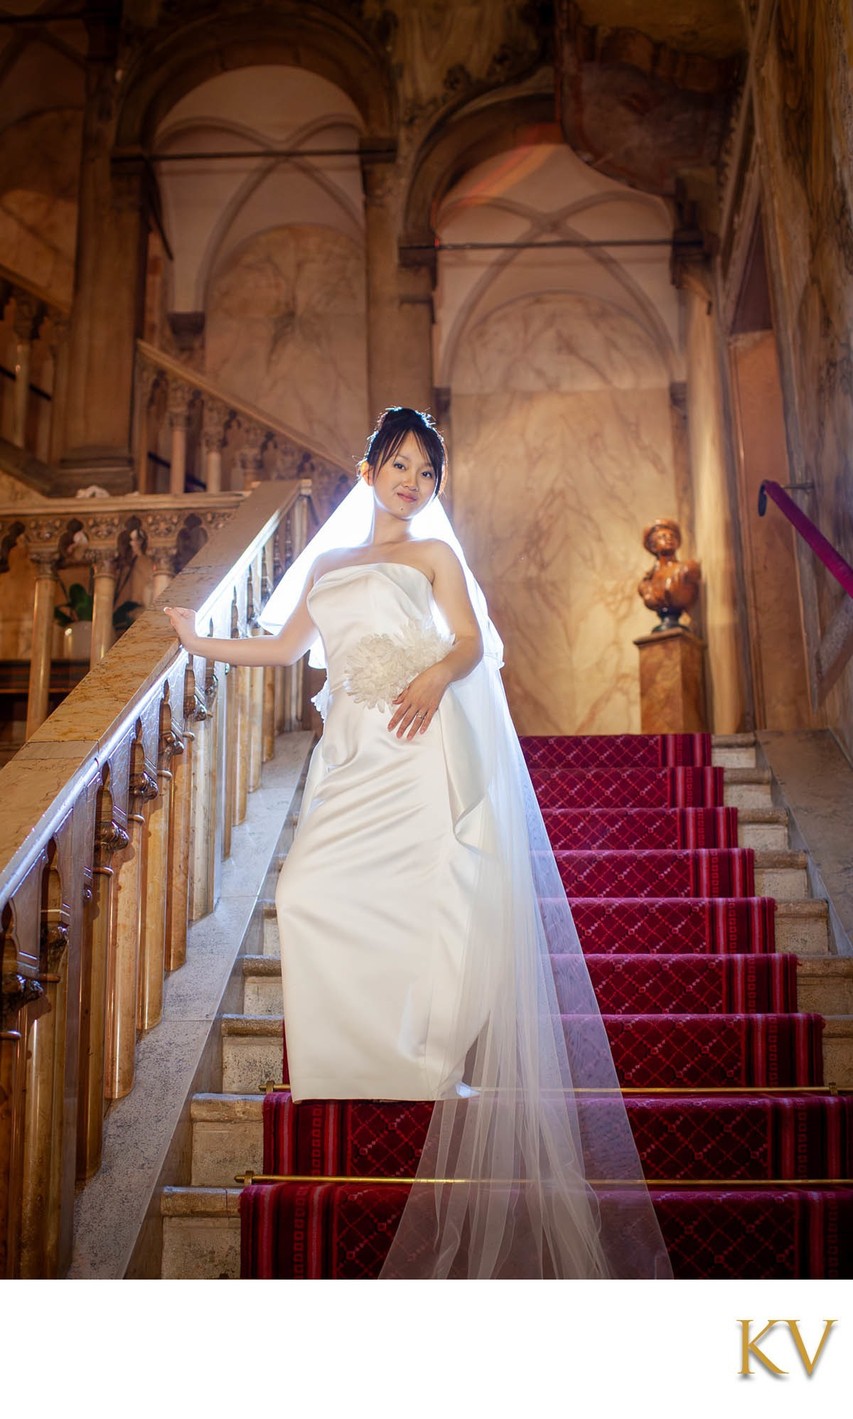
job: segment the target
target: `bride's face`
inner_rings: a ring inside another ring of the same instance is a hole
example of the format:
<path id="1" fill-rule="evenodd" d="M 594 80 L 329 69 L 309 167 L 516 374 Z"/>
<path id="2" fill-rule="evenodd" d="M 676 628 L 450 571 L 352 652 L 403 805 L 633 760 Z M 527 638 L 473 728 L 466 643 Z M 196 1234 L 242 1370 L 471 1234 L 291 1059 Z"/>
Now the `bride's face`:
<path id="1" fill-rule="evenodd" d="M 374 492 L 374 498 L 387 512 L 408 522 L 429 503 L 435 493 L 436 479 L 431 463 L 425 456 L 414 434 L 409 431 L 391 458 L 387 459 L 375 473 L 368 467 L 367 476 Z"/>

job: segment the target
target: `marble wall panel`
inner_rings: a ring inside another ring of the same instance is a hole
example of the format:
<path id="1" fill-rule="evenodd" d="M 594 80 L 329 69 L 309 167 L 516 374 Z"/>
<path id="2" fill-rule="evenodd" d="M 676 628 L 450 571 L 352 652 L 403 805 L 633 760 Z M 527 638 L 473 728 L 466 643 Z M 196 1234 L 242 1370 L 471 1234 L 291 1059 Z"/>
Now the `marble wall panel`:
<path id="1" fill-rule="evenodd" d="M 3 265 L 46 291 L 59 302 L 70 302 L 72 297 L 81 135 L 81 116 L 77 111 L 55 110 L 24 119 L 4 131 L 0 152 L 0 259 Z"/>
<path id="2" fill-rule="evenodd" d="M 756 67 L 757 128 L 762 138 L 763 190 L 788 437 L 794 479 L 816 485 L 804 507 L 848 561 L 853 562 L 853 253 L 853 14 L 848 0 L 813 0 L 807 7 L 798 0 L 780 0 L 774 9 L 766 51 Z M 827 720 L 853 760 L 853 661 L 826 700 Z M 817 620 L 824 630 L 842 594 L 833 580 L 816 565 Z"/>
<path id="3" fill-rule="evenodd" d="M 773 331 L 741 337 L 731 351 L 741 450 L 740 496 L 754 619 L 751 629 L 752 656 L 756 683 L 757 728 L 774 730 L 811 728 L 811 722 L 793 528 L 772 504 L 764 518 L 757 516 L 758 491 L 764 478 L 787 484 L 789 480 L 780 384 Z"/>
<path id="4" fill-rule="evenodd" d="M 338 455 L 348 464 L 362 453 L 368 428 L 366 360 L 364 259 L 362 249 L 337 231 L 299 224 L 265 232 L 248 241 L 229 258 L 211 281 L 206 323 L 206 373 L 234 394 L 255 404 Z"/>
<path id="5" fill-rule="evenodd" d="M 635 589 L 650 559 L 641 544 L 642 527 L 657 516 L 674 514 L 675 484 L 668 390 L 656 349 L 632 319 L 594 301 L 541 297 L 505 308 L 469 331 L 460 351 L 453 387 L 451 492 L 453 517 L 473 567 L 483 585 L 506 648 L 504 676 L 514 720 L 520 733 L 608 733 L 640 731 L 637 637 L 651 629 L 654 622 Z"/>

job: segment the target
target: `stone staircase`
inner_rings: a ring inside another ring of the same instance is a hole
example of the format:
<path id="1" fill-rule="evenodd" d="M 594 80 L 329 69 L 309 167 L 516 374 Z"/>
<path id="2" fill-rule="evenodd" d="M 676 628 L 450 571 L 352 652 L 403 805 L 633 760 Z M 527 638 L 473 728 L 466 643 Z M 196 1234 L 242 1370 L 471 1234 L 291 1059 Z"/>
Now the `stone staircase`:
<path id="1" fill-rule="evenodd" d="M 274 903 L 274 877 L 284 858 L 280 853 L 268 878 L 270 897 L 264 904 L 263 954 L 241 956 L 243 1013 L 221 1015 L 221 1093 L 198 1093 L 191 1101 L 192 1144 L 190 1185 L 165 1188 L 161 1195 L 163 1237 L 161 1274 L 165 1278 L 237 1278 L 240 1271 L 239 1174 L 262 1171 L 262 1106 L 265 1087 L 281 1081 L 282 1002 L 278 936 Z M 808 854 L 789 850 L 788 812 L 773 805 L 771 770 L 758 766 L 754 735 L 714 736 L 713 762 L 725 768 L 725 804 L 739 809 L 739 845 L 755 849 L 756 894 L 776 897 L 776 949 L 798 956 L 798 1010 L 821 1012 L 827 1018 L 823 1039 L 825 1078 L 840 1087 L 853 1087 L 853 957 L 833 955 L 827 902 L 810 896 Z"/>

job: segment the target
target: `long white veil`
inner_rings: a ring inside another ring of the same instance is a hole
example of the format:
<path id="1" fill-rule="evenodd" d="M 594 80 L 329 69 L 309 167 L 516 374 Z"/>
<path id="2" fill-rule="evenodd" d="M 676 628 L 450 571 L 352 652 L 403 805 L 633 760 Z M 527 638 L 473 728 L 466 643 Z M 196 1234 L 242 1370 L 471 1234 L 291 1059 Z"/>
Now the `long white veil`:
<path id="1" fill-rule="evenodd" d="M 485 656 L 467 678 L 451 683 L 438 708 L 446 750 L 454 833 L 470 850 L 472 869 L 464 979 L 457 1001 L 442 1003 L 450 1015 L 445 1069 L 417 1170 L 379 1279 L 672 1279 L 672 1267 L 643 1175 L 605 1030 L 563 886 L 507 705 L 501 676 L 503 644 L 489 617 L 485 599 L 437 496 L 412 523 L 413 536 L 441 538 L 453 547 L 462 563 L 484 640 Z M 372 493 L 361 479 L 277 585 L 259 618 L 263 629 L 278 631 L 299 600 L 311 565 L 322 550 L 364 545 L 371 532 Z M 326 664 L 319 634 L 308 663 Z"/>

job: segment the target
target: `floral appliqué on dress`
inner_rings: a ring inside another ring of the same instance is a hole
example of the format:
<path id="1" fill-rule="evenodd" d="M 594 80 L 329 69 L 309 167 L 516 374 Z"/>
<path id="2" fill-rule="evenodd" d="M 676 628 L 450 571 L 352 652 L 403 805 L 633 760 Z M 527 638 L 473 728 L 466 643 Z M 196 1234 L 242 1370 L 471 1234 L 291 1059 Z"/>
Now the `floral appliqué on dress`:
<path id="1" fill-rule="evenodd" d="M 385 633 L 371 634 L 361 637 L 352 648 L 345 665 L 343 687 L 357 702 L 371 708 L 378 707 L 383 713 L 416 676 L 443 658 L 453 646 L 453 640 L 438 631 L 428 615 L 421 623 L 411 620 L 403 632 L 396 636 Z M 327 680 L 313 701 L 325 721 L 328 709 L 329 693 Z"/>

